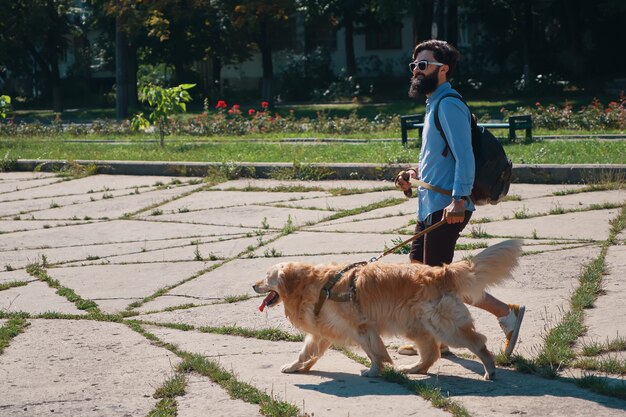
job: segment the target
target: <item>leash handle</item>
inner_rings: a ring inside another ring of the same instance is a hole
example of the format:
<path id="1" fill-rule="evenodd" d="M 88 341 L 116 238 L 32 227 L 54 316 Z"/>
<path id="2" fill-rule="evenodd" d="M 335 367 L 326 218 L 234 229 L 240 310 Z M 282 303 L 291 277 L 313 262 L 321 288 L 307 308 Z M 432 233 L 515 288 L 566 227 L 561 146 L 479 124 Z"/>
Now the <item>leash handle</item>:
<path id="1" fill-rule="evenodd" d="M 416 239 L 432 231 L 446 223 L 447 223 L 445 218 L 438 222 L 419 232 L 415 234 L 411 237 L 392 248 L 387 250 L 377 257 L 372 258 L 369 262 L 374 262 L 389 254 L 394 252 L 398 249 L 406 244 L 411 242 Z"/>

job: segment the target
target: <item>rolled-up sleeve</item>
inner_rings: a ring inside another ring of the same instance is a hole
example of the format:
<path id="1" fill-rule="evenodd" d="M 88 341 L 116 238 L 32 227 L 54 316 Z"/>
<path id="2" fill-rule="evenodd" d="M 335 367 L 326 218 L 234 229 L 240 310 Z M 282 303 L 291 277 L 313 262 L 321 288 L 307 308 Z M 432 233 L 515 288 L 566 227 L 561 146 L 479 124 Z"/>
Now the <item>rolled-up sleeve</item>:
<path id="1" fill-rule="evenodd" d="M 459 99 L 447 97 L 443 99 L 439 105 L 439 120 L 443 131 L 447 139 L 452 155 L 455 160 L 455 165 L 454 180 L 452 194 L 462 196 L 470 196 L 473 187 L 475 172 L 475 163 L 472 145 L 471 136 L 470 113 L 468 107 Z"/>

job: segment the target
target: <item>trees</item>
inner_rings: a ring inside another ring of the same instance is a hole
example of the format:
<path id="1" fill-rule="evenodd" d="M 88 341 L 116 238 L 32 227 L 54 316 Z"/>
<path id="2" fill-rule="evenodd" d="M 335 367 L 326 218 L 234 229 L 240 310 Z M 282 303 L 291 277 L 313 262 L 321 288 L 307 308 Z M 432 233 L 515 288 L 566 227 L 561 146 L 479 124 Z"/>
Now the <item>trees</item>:
<path id="1" fill-rule="evenodd" d="M 261 96 L 263 100 L 268 102 L 272 108 L 274 100 L 274 70 L 272 58 L 273 45 L 271 36 L 275 27 L 288 20 L 290 15 L 295 11 L 295 3 L 291 0 L 249 0 L 245 1 L 235 0 L 229 5 L 232 5 L 232 18 L 234 27 L 246 31 L 249 35 L 250 39 L 256 44 L 261 53 L 263 74 L 262 81 Z"/>
<path id="2" fill-rule="evenodd" d="M 35 63 L 39 71 L 43 76 L 45 94 L 52 98 L 54 112 L 61 112 L 63 108 L 59 62 L 61 56 L 66 50 L 72 35 L 80 33 L 80 27 L 71 21 L 72 9 L 72 0 L 0 0 L 0 15 L 3 16 L 0 23 L 0 51 L 4 61 L 0 63 L 6 65 L 9 69 L 18 70 L 27 65 L 29 60 Z"/>

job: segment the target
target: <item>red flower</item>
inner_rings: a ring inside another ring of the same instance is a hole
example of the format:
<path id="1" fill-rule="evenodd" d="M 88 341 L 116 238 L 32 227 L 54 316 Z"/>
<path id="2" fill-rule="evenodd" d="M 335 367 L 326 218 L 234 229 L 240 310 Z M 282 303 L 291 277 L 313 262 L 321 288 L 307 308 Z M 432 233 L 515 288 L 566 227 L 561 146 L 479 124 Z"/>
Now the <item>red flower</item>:
<path id="1" fill-rule="evenodd" d="M 263 109 L 267 109 L 269 107 L 269 103 L 267 101 L 263 101 L 261 102 L 261 106 Z"/>
<path id="2" fill-rule="evenodd" d="M 240 105 L 236 104 L 235 103 L 232 107 L 232 108 L 234 111 L 238 111 L 240 109 Z"/>
<path id="3" fill-rule="evenodd" d="M 256 110 L 252 108 L 248 110 L 248 115 L 252 116 L 253 115 L 254 115 L 256 111 L 254 111 Z"/>
<path id="4" fill-rule="evenodd" d="M 609 103 L 608 106 L 613 107 L 617 106 L 618 104 L 617 102 L 613 101 Z"/>
<path id="5" fill-rule="evenodd" d="M 219 100 L 217 103 L 216 108 L 221 109 L 225 109 L 227 106 L 226 102 L 223 100 Z"/>
<path id="6" fill-rule="evenodd" d="M 535 104 L 537 107 L 541 106 L 540 102 L 536 102 Z"/>

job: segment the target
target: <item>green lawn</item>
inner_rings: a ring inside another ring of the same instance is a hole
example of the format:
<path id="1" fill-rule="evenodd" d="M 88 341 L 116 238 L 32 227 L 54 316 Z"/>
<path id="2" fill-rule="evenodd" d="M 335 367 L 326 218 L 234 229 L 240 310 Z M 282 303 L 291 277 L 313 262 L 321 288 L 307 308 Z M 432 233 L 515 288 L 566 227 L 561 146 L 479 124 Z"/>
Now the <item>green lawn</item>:
<path id="1" fill-rule="evenodd" d="M 0 154 L 6 159 L 57 159 L 177 161 L 221 162 L 282 162 L 317 163 L 321 162 L 406 163 L 417 163 L 419 151 L 415 146 L 402 147 L 400 140 L 393 142 L 372 141 L 358 144 L 340 143 L 318 144 L 291 144 L 276 142 L 244 142 L 238 141 L 192 142 L 198 138 L 166 138 L 166 145 L 163 149 L 157 143 L 133 142 L 125 144 L 93 143 L 69 143 L 58 138 L 0 139 Z M 534 142 L 529 144 L 511 144 L 505 146 L 506 152 L 514 163 L 595 163 L 626 164 L 626 140 L 551 140 Z"/>
<path id="2" fill-rule="evenodd" d="M 284 116 L 292 110 L 297 118 L 314 118 L 318 112 L 323 111 L 330 116 L 345 117 L 354 112 L 360 117 L 372 119 L 378 114 L 393 115 L 401 115 L 419 113 L 423 113 L 425 106 L 421 100 L 417 103 L 407 98 L 406 100 L 402 100 L 380 103 L 331 103 L 309 104 L 287 104 L 277 105 L 274 111 Z M 487 115 L 492 118 L 501 118 L 500 109 L 504 107 L 511 112 L 519 107 L 534 107 L 537 100 L 543 105 L 554 104 L 562 107 L 566 101 L 572 104 L 575 109 L 591 103 L 593 97 L 540 97 L 538 98 L 525 98 L 501 100 L 469 100 L 468 104 L 479 117 Z M 93 107 L 95 108 L 66 109 L 60 116 L 61 120 L 68 121 L 74 121 L 100 119 L 115 120 L 115 107 L 105 108 Z M 54 112 L 49 109 L 18 109 L 13 113 L 19 118 L 24 118 L 31 120 L 47 121 L 55 118 Z M 188 114 L 182 117 L 189 117 L 202 113 L 201 103 L 196 102 L 190 104 Z M 256 103 L 240 103 L 242 111 L 246 112 L 250 108 L 260 109 L 260 102 Z M 213 111 L 214 102 L 208 107 Z M 236 102 L 228 102 L 229 107 Z M 607 102 L 611 100 L 607 98 L 602 101 Z"/>

